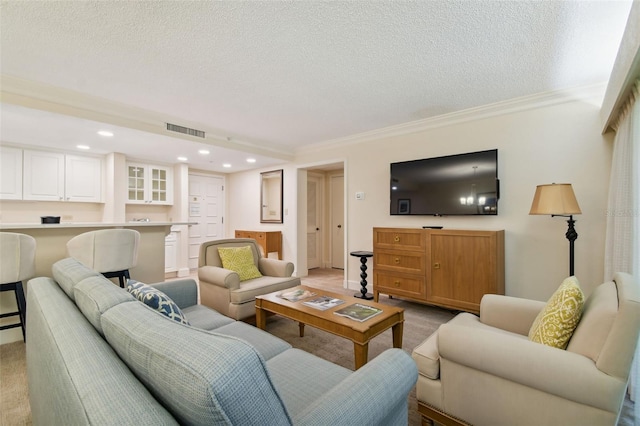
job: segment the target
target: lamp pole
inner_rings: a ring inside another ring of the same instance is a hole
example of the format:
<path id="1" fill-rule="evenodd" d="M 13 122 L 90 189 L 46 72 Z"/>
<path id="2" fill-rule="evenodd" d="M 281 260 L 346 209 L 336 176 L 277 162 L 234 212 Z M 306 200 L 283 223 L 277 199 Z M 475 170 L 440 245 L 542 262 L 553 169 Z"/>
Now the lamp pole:
<path id="1" fill-rule="evenodd" d="M 568 229 L 565 235 L 569 242 L 569 258 L 570 276 L 574 276 L 574 242 L 579 237 L 574 227 L 575 221 L 571 215 L 567 216 L 568 215 L 552 215 L 552 217 L 555 216 L 568 217 L 567 224 L 568 222 Z"/>

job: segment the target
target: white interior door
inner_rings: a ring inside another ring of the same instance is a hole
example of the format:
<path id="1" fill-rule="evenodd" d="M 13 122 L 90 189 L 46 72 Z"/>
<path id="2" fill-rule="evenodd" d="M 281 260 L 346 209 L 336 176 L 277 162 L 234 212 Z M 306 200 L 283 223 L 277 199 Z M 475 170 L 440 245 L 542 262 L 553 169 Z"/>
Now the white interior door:
<path id="1" fill-rule="evenodd" d="M 223 214 L 224 212 L 224 197 L 223 193 L 224 183 L 223 178 L 210 176 L 197 175 L 189 174 L 189 221 L 198 223 L 189 227 L 189 245 L 188 256 L 189 268 L 192 270 L 198 268 L 198 261 L 200 246 L 203 242 L 224 238 Z"/>
<path id="2" fill-rule="evenodd" d="M 344 217 L 344 175 L 336 175 L 330 177 L 330 185 L 331 237 L 331 264 L 332 268 L 344 269 L 344 234 L 345 230 Z"/>
<path id="3" fill-rule="evenodd" d="M 323 179 L 319 176 L 309 174 L 307 180 L 307 268 L 311 269 L 320 267 L 322 258 L 322 234 L 321 230 L 322 218 L 322 185 Z"/>

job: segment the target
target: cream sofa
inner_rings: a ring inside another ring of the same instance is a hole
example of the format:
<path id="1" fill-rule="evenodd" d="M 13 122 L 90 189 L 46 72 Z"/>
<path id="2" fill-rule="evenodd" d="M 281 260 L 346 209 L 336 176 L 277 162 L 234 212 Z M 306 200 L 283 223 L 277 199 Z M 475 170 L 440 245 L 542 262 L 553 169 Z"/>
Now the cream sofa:
<path id="1" fill-rule="evenodd" d="M 617 273 L 613 281 L 600 284 L 585 302 L 582 316 L 565 351 L 528 340 L 528 333 L 536 316 L 545 306 L 544 302 L 494 295 L 485 295 L 482 300 L 479 317 L 468 313 L 458 314 L 414 350 L 413 357 L 418 366 L 417 399 L 422 417 L 444 424 L 506 425 L 615 425 L 623 403 L 640 327 L 640 292 L 637 284 L 629 274 Z"/>
<path id="2" fill-rule="evenodd" d="M 300 278 L 292 276 L 295 267 L 291 262 L 264 257 L 256 240 L 248 238 L 237 238 L 235 239 L 221 239 L 203 243 L 200 248 L 198 276 L 200 285 L 200 291 L 201 303 L 233 319 L 240 320 L 255 316 L 255 297 L 261 295 L 301 285 Z M 222 267 L 222 262 L 218 252 L 218 247 L 241 247 L 247 245 L 251 247 L 255 264 L 262 275 L 262 277 L 241 281 L 237 273 Z"/>

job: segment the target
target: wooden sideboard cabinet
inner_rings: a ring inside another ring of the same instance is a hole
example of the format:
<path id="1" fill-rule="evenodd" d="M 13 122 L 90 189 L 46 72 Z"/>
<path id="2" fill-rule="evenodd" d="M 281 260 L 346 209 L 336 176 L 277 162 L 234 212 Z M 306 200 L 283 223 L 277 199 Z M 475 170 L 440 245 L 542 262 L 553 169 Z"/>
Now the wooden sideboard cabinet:
<path id="1" fill-rule="evenodd" d="M 268 257 L 268 253 L 277 252 L 278 256 L 278 259 L 282 260 L 282 235 L 281 231 L 257 231 L 235 230 L 235 238 L 251 238 L 256 240 L 263 249 L 264 253 L 263 252 L 264 257 Z"/>
<path id="2" fill-rule="evenodd" d="M 401 297 L 424 303 L 436 305 L 452 309 L 479 313 L 481 297 L 487 293 L 504 294 L 504 231 L 457 230 L 398 228 L 373 228 L 373 287 L 374 301 L 378 301 L 380 293 Z"/>

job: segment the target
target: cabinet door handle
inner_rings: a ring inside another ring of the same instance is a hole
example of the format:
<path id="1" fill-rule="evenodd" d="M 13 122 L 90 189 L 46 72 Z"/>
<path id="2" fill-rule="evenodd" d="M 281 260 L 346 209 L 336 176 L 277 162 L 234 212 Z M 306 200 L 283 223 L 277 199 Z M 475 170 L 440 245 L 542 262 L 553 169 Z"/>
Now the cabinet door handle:
<path id="1" fill-rule="evenodd" d="M 435 268 L 433 269 L 440 269 L 440 263 L 434 263 L 433 267 Z"/>
<path id="2" fill-rule="evenodd" d="M 400 263 L 400 259 L 399 258 L 395 258 L 394 261 L 397 265 L 398 264 Z"/>
<path id="3" fill-rule="evenodd" d="M 396 243 L 400 241 L 400 237 L 397 235 L 395 235 L 394 238 L 394 242 L 396 242 Z"/>
<path id="4" fill-rule="evenodd" d="M 398 281 L 394 281 L 394 285 L 397 287 L 401 286 L 400 285 L 400 282 Z"/>

